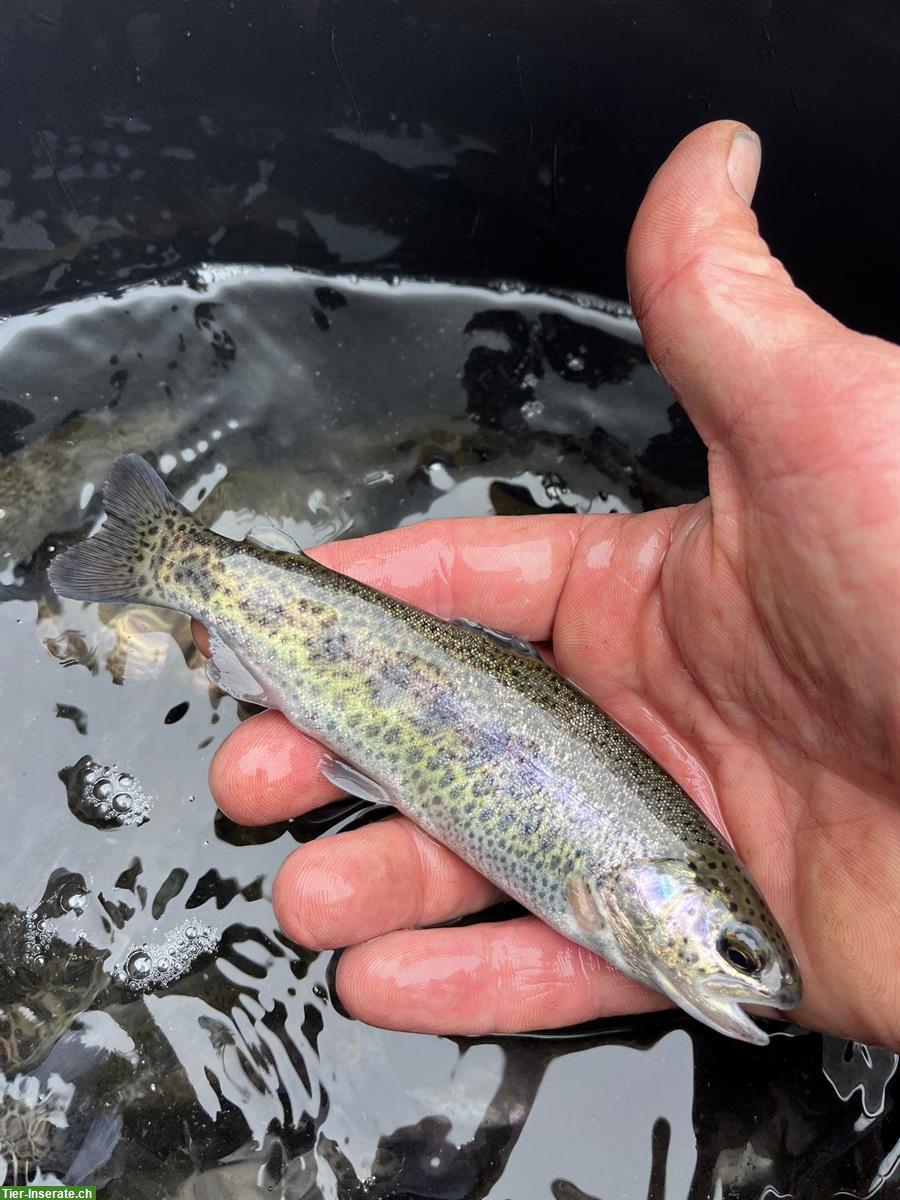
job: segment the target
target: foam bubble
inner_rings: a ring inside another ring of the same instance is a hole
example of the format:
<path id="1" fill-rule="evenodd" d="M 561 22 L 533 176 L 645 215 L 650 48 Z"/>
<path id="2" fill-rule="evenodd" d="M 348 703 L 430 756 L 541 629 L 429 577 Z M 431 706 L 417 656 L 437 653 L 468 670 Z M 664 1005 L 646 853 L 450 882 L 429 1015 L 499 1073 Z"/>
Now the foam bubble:
<path id="1" fill-rule="evenodd" d="M 85 756 L 73 766 L 59 771 L 59 777 L 66 785 L 70 809 L 81 821 L 102 828 L 142 824 L 150 818 L 151 802 L 138 781 L 128 772 L 120 770 L 116 764 L 105 766 Z"/>
<path id="2" fill-rule="evenodd" d="M 210 926 L 189 920 L 170 932 L 162 942 L 155 944 L 145 943 L 133 949 L 115 971 L 113 977 L 118 984 L 135 993 L 145 993 L 170 985 L 189 971 L 198 957 L 215 951 L 218 944 L 218 936 Z"/>

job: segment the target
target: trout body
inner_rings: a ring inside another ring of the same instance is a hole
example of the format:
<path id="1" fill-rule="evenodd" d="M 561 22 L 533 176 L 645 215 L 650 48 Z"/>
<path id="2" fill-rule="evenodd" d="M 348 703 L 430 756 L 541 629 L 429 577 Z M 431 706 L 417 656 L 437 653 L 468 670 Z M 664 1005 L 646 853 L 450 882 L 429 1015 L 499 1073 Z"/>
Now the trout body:
<path id="1" fill-rule="evenodd" d="M 56 559 L 50 573 L 59 594 L 94 600 L 143 602 L 178 609 L 203 622 L 210 630 L 211 674 L 226 692 L 281 710 L 293 724 L 328 747 L 322 770 L 347 790 L 393 805 L 563 935 L 604 956 L 627 973 L 665 992 L 693 1015 L 734 1036 L 758 1042 L 768 1039 L 740 1008 L 741 1001 L 789 1008 L 799 997 L 799 978 L 783 934 L 733 853 L 675 781 L 585 695 L 547 666 L 525 642 L 463 623 L 446 622 L 322 566 L 307 556 L 226 539 L 199 526 L 140 458 L 131 454 L 115 463 L 103 495 L 110 518 L 97 536 Z"/>

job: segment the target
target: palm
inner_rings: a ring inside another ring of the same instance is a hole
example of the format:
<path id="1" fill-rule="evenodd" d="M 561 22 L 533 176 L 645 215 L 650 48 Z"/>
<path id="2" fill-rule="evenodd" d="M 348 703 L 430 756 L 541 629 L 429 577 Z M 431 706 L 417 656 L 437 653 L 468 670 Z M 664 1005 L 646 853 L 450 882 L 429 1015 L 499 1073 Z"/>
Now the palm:
<path id="1" fill-rule="evenodd" d="M 711 499 L 688 509 L 650 514 L 611 526 L 602 520 L 583 529 L 556 612 L 553 643 L 559 666 L 632 730 L 676 774 L 716 822 L 724 827 L 790 933 L 805 976 L 807 999 L 797 1018 L 810 1024 L 889 1044 L 900 1043 L 896 930 L 900 909 L 900 808 L 888 798 L 885 731 L 889 714 L 851 703 L 852 672 L 833 659 L 828 686 L 790 659 L 792 650 L 820 624 L 831 647 L 853 640 L 860 613 L 816 601 L 829 590 L 793 555 L 791 510 L 767 514 L 786 533 L 776 541 L 752 537 L 761 519 L 741 494 L 714 479 Z M 895 616 L 883 593 L 858 597 L 888 648 Z M 771 605 L 764 580 L 773 555 L 794 602 L 786 606 Z M 808 475 L 798 482 L 806 506 L 824 501 L 833 510 L 833 495 Z M 871 663 L 868 674 L 871 700 L 887 664 Z M 721 509 L 734 520 L 716 523 Z"/>
<path id="2" fill-rule="evenodd" d="M 692 507 L 625 517 L 549 517 L 430 523 L 313 552 L 337 569 L 446 617 L 462 616 L 552 645 L 560 668 L 636 736 L 729 835 L 782 923 L 800 962 L 806 991 L 800 1021 L 864 1039 L 900 1045 L 900 809 L 889 789 L 896 778 L 898 645 L 896 401 L 900 370 L 894 349 L 846 330 L 797 292 L 757 235 L 751 212 L 725 174 L 736 126 L 720 121 L 693 134 L 678 147 L 648 190 L 629 243 L 629 278 L 634 305 L 653 359 L 682 399 L 709 449 L 710 498 Z M 273 901 L 287 933 L 312 948 L 352 946 L 339 963 L 337 985 L 347 1009 L 376 1024 L 435 1032 L 477 1033 L 543 1027 L 658 1006 L 663 1001 L 533 919 L 428 929 L 489 906 L 499 895 L 486 880 L 402 817 L 303 846 L 290 857 L 276 879 Z M 304 812 L 334 795 L 316 769 L 322 751 L 274 712 L 248 720 L 228 738 L 212 763 L 211 786 L 218 803 L 237 820 L 261 824 Z"/>

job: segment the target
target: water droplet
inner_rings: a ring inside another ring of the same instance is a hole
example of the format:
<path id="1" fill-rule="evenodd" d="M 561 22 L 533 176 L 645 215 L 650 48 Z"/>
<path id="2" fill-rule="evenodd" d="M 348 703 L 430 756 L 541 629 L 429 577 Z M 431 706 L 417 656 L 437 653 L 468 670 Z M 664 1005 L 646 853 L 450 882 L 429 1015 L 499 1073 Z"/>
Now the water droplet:
<path id="1" fill-rule="evenodd" d="M 152 960 L 146 952 L 142 951 L 136 951 L 128 960 L 126 966 L 126 970 L 131 978 L 135 980 L 139 980 L 147 978 L 151 973 L 153 966 Z"/>
<path id="2" fill-rule="evenodd" d="M 138 782 L 129 772 L 120 772 L 116 765 L 106 766 L 94 762 L 85 755 L 75 766 L 61 770 L 58 777 L 66 784 L 70 809 L 81 821 L 102 828 L 141 824 L 148 819 L 152 803 Z"/>
<path id="3" fill-rule="evenodd" d="M 142 993 L 170 985 L 189 971 L 199 955 L 215 952 L 218 942 L 218 936 L 210 927 L 198 925 L 192 922 L 171 931 L 162 943 L 157 945 L 146 944 L 132 951 L 123 968 L 119 968 L 116 973 L 117 980 L 131 991 Z"/>
<path id="4" fill-rule="evenodd" d="M 372 486 L 383 483 L 393 483 L 395 478 L 393 473 L 384 469 L 380 469 L 371 471 L 364 475 L 362 481 L 366 486 Z"/>

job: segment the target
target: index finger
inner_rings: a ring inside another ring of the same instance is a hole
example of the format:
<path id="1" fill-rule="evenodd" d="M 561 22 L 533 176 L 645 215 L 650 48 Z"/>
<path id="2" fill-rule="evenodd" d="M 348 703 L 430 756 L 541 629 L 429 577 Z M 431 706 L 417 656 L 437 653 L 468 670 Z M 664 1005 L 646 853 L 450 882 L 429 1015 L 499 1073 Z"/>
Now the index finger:
<path id="1" fill-rule="evenodd" d="M 549 641 L 557 608 L 584 524 L 584 517 L 549 514 L 533 517 L 494 517 L 435 520 L 355 539 L 326 543 L 304 552 L 318 562 L 388 594 L 447 619 L 462 616 L 533 641 Z M 208 655 L 208 642 L 202 624 L 192 622 L 194 638 L 203 653 Z"/>
<path id="2" fill-rule="evenodd" d="M 550 514 L 534 517 L 462 518 L 427 522 L 354 540 L 334 542 L 309 551 L 311 557 L 331 568 L 448 620 L 460 616 L 536 641 L 549 640 L 555 614 L 583 525 L 582 517 Z"/>

